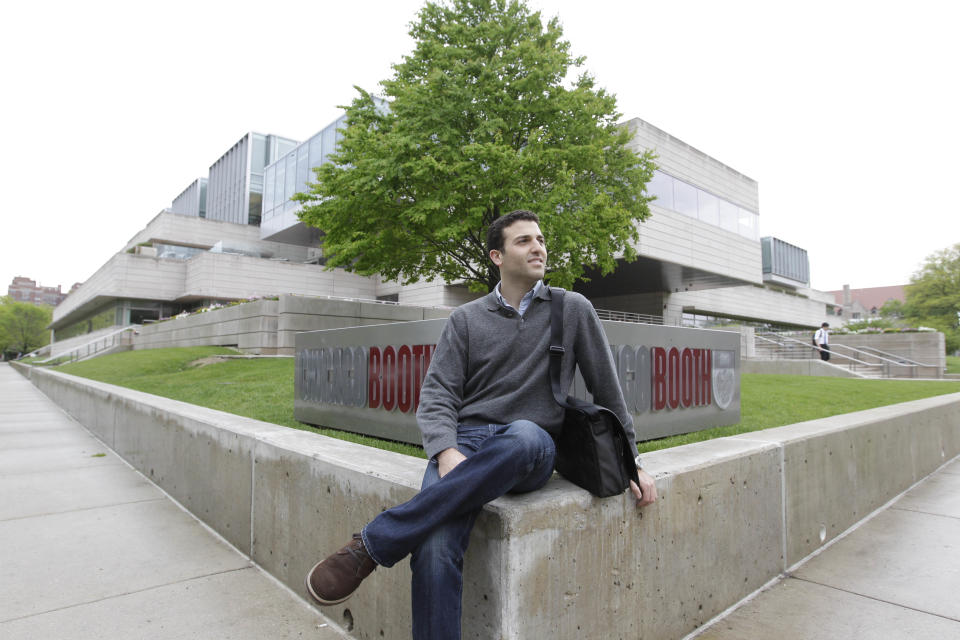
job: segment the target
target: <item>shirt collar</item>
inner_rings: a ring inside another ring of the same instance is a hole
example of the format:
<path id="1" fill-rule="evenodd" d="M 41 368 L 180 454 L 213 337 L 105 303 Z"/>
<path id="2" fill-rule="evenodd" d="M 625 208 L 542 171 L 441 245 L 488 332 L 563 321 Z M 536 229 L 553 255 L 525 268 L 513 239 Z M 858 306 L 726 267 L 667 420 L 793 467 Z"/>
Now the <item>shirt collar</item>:
<path id="1" fill-rule="evenodd" d="M 542 280 L 538 280 L 532 289 L 527 292 L 521 300 L 519 309 L 515 309 L 502 297 L 501 290 L 502 281 L 497 284 L 495 288 L 496 299 L 502 307 L 515 311 L 522 316 L 525 312 L 533 298 L 537 296 L 542 290 L 544 285 Z"/>

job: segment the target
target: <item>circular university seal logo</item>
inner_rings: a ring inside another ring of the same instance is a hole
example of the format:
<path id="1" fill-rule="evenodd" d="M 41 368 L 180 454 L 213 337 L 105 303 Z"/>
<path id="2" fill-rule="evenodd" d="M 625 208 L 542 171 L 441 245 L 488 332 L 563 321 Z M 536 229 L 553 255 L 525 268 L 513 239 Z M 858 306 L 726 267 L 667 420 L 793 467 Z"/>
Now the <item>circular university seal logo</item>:
<path id="1" fill-rule="evenodd" d="M 716 404 L 720 409 L 726 409 L 733 400 L 736 390 L 735 367 L 735 352 L 730 350 L 713 350 L 712 355 L 713 364 L 712 379 L 713 396 Z"/>

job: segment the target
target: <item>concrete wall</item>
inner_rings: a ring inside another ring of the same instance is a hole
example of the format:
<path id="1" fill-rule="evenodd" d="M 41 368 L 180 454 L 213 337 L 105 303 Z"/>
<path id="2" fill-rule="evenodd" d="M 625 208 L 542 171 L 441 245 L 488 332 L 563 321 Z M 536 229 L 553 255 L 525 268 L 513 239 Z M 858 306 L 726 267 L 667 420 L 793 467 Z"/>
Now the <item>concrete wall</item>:
<path id="1" fill-rule="evenodd" d="M 678 313 L 691 312 L 706 315 L 715 315 L 749 318 L 762 318 L 770 322 L 815 327 L 826 321 L 825 306 L 822 302 L 805 297 L 766 287 L 743 286 L 741 287 L 729 287 L 699 291 L 673 293 L 668 295 L 666 302 L 669 307 L 676 309 Z"/>
<path id="2" fill-rule="evenodd" d="M 652 217 L 639 226 L 640 240 L 636 247 L 640 255 L 685 266 L 689 266 L 745 281 L 760 284 L 762 280 L 762 258 L 759 240 L 749 239 L 721 228 L 660 207 L 655 201 L 651 206 Z M 650 149 L 657 153 L 657 165 L 667 173 L 754 212 L 760 211 L 757 182 L 639 118 L 624 123 L 633 135 L 631 146 L 639 151 Z"/>
<path id="3" fill-rule="evenodd" d="M 295 355 L 295 336 L 298 332 L 440 318 L 448 317 L 450 309 L 440 308 L 403 306 L 370 302 L 290 295 L 281 295 L 278 300 L 260 300 L 143 326 L 138 335 L 133 338 L 133 349 L 163 348 L 207 345 L 234 346 L 247 353 L 270 355 Z"/>
<path id="4" fill-rule="evenodd" d="M 464 629 L 465 638 L 681 638 L 771 580 L 960 453 L 960 393 L 654 452 L 644 457 L 662 496 L 657 505 L 638 512 L 626 496 L 599 500 L 555 476 L 541 492 L 493 500 L 481 513 L 465 562 Z M 41 390 L 195 514 L 290 588 L 303 594 L 303 577 L 313 562 L 339 546 L 382 509 L 411 497 L 418 487 L 424 461 L 272 425 L 45 370 L 19 366 Z M 409 568 L 405 561 L 396 568 L 376 571 L 350 601 L 323 611 L 361 638 L 409 638 Z"/>
<path id="5" fill-rule="evenodd" d="M 278 301 L 264 299 L 157 323 L 144 325 L 132 340 L 134 350 L 145 349 L 198 346 L 235 346 L 242 351 L 255 354 L 277 354 L 277 315 Z"/>
<path id="6" fill-rule="evenodd" d="M 844 345 L 856 348 L 870 347 L 910 359 L 916 362 L 931 366 L 916 368 L 917 377 L 938 377 L 945 370 L 946 364 L 945 337 L 941 332 L 919 332 L 915 333 L 864 334 L 830 335 L 831 345 Z M 836 353 L 854 354 L 838 348 Z M 910 376 L 913 371 L 905 370 L 902 375 Z"/>
<path id="7" fill-rule="evenodd" d="M 845 368 L 817 359 L 806 359 L 802 360 L 788 359 L 741 359 L 741 374 L 770 374 L 860 378 L 861 376 Z"/>

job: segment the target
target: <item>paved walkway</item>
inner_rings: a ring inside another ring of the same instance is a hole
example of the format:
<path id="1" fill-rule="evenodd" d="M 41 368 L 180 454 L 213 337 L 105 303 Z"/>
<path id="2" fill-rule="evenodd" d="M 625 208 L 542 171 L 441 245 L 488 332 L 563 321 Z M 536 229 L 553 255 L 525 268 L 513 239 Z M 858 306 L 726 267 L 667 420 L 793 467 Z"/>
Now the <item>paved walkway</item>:
<path id="1" fill-rule="evenodd" d="M 64 413 L 8 364 L 0 364 L 0 639 L 9 640 L 49 638 L 92 639 L 221 639 L 306 638 L 332 640 L 344 637 L 312 608 L 250 563 L 248 559 L 207 529 Z"/>
<path id="2" fill-rule="evenodd" d="M 696 636 L 696 640 L 880 640 L 960 640 L 960 460 L 955 460 L 904 494 L 896 502 L 801 566 L 793 574 Z"/>
<path id="3" fill-rule="evenodd" d="M 97 639 L 217 639 L 308 638 L 332 640 L 344 637 L 310 606 L 279 585 L 174 503 L 63 412 L 8 365 L 0 363 L 0 638 L 11 640 L 44 638 Z M 789 577 L 700 633 L 696 640 L 898 640 L 960 640 L 960 463 L 958 459 L 908 492 L 895 503 L 803 565 Z"/>

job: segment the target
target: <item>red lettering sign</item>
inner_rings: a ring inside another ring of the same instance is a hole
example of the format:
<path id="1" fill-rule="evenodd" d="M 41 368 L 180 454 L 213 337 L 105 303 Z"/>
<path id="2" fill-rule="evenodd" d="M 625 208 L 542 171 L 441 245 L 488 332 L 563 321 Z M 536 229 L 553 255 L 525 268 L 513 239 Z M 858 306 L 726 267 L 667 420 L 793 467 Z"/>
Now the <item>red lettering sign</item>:
<path id="1" fill-rule="evenodd" d="M 386 411 L 396 409 L 403 413 L 415 412 L 419 408 L 422 383 L 430 364 L 436 345 L 403 345 L 399 347 L 387 346 L 382 348 L 370 347 L 367 362 L 368 371 L 367 376 L 367 406 L 372 409 L 381 408 Z"/>
<path id="2" fill-rule="evenodd" d="M 652 404 L 655 411 L 663 410 L 666 406 L 667 400 L 667 360 L 666 351 L 660 347 L 653 347 L 651 350 L 651 372 Z"/>
<path id="3" fill-rule="evenodd" d="M 681 383 L 680 402 L 682 406 L 686 408 L 691 406 L 694 401 L 694 368 L 693 363 L 694 359 L 692 350 L 688 348 L 684 348 L 681 354 Z"/>
<path id="4" fill-rule="evenodd" d="M 697 388 L 698 406 L 709 405 L 712 403 L 712 352 L 708 349 L 702 349 L 703 354 L 696 372 Z"/>
<path id="5" fill-rule="evenodd" d="M 368 406 L 375 409 L 379 407 L 381 403 L 381 350 L 377 347 L 370 347 L 368 361 Z"/>
<path id="6" fill-rule="evenodd" d="M 397 388 L 397 407 L 402 413 L 406 413 L 410 410 L 412 403 L 412 382 L 411 378 L 412 362 L 412 354 L 409 346 L 402 345 L 397 352 L 397 374 L 396 378 Z"/>
<path id="7" fill-rule="evenodd" d="M 383 351 L 382 402 L 383 409 L 390 412 L 396 404 L 397 397 L 396 388 L 396 352 L 393 346 L 387 346 Z"/>
<path id="8" fill-rule="evenodd" d="M 672 348 L 650 347 L 651 389 L 651 406 L 653 411 L 659 411 L 666 408 L 675 409 L 682 407 L 706 406 L 712 404 L 712 353 L 709 349 L 695 348 Z"/>

